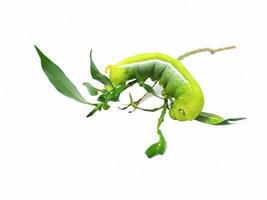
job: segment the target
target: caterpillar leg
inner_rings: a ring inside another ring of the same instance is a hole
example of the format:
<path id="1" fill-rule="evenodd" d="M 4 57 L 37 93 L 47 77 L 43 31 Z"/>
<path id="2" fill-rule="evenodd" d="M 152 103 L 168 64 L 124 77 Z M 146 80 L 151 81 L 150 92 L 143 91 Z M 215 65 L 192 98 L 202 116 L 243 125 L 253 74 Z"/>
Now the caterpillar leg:
<path id="1" fill-rule="evenodd" d="M 164 117 L 168 108 L 168 101 L 166 98 L 164 101 L 163 109 L 160 116 L 158 120 L 157 127 L 157 133 L 159 137 L 159 141 L 158 142 L 151 145 L 145 152 L 148 158 L 151 158 L 157 155 L 163 155 L 166 149 L 166 141 L 160 129 L 160 127 L 163 121 L 164 121 Z"/>
<path id="2" fill-rule="evenodd" d="M 208 52 L 212 54 L 213 54 L 217 52 L 223 51 L 235 48 L 237 47 L 233 45 L 231 46 L 229 46 L 221 48 L 214 49 L 212 48 L 201 48 L 190 51 L 185 53 L 181 55 L 176 59 L 181 60 L 189 56 L 202 52 Z"/>

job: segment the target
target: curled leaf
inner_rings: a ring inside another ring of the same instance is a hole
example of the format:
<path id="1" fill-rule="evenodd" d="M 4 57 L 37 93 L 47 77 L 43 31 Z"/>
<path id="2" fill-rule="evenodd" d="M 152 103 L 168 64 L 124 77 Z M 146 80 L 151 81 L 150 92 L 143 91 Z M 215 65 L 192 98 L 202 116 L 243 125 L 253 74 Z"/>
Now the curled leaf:
<path id="1" fill-rule="evenodd" d="M 231 124 L 232 121 L 237 121 L 247 119 L 245 118 L 233 118 L 225 119 L 222 117 L 218 115 L 210 113 L 202 112 L 201 112 L 197 118 L 195 120 L 199 121 L 200 122 L 212 125 L 227 125 Z"/>
<path id="2" fill-rule="evenodd" d="M 34 46 L 41 60 L 41 64 L 42 68 L 49 80 L 53 85 L 60 93 L 77 101 L 82 103 L 89 104 L 81 95 L 77 88 L 76 87 L 71 81 L 60 68 L 45 55 L 42 52 L 37 46 Z"/>
<path id="3" fill-rule="evenodd" d="M 164 120 L 164 116 L 165 116 L 168 105 L 168 104 L 167 100 L 164 100 L 163 110 L 162 111 L 160 116 L 158 120 L 157 129 L 157 133 L 159 136 L 159 141 L 156 143 L 150 146 L 145 152 L 148 158 L 151 158 L 157 155 L 163 155 L 166 149 L 166 141 L 160 129 L 160 127 Z"/>
<path id="4" fill-rule="evenodd" d="M 158 134 L 160 135 L 160 138 L 158 142 L 151 145 L 145 152 L 148 158 L 151 158 L 157 155 L 163 155 L 166 149 L 166 141 L 162 134 L 160 130 L 158 130 Z"/>

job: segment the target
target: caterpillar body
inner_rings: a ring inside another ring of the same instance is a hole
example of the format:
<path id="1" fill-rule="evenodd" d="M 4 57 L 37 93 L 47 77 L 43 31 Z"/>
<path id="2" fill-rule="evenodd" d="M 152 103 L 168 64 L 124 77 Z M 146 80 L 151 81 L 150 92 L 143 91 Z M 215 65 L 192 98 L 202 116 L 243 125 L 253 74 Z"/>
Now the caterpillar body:
<path id="1" fill-rule="evenodd" d="M 160 53 L 143 53 L 126 58 L 114 65 L 109 65 L 106 69 L 106 73 L 109 69 L 109 74 L 111 82 L 115 86 L 126 83 L 126 81 L 135 79 L 139 82 L 143 82 L 149 78 L 153 81 L 158 81 L 163 89 L 162 93 L 166 99 L 173 98 L 174 100 L 172 107 L 169 110 L 169 114 L 172 119 L 182 121 L 188 120 L 192 120 L 196 118 L 202 110 L 204 103 L 204 99 L 202 91 L 198 83 L 180 61 L 170 56 Z"/>

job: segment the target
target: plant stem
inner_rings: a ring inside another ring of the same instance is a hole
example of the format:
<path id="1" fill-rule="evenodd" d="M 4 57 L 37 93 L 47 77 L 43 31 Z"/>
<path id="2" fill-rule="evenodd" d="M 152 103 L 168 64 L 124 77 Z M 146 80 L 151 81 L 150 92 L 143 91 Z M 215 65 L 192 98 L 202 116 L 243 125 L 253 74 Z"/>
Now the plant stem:
<path id="1" fill-rule="evenodd" d="M 164 99 L 164 105 L 162 106 L 163 108 L 160 116 L 158 120 L 157 127 L 157 133 L 159 137 L 159 138 L 158 142 L 155 143 L 150 146 L 145 152 L 148 158 L 151 158 L 157 155 L 163 155 L 166 149 L 166 141 L 160 129 L 161 124 L 163 123 L 165 114 L 166 114 L 166 110 L 168 109 L 168 99 Z"/>
<path id="2" fill-rule="evenodd" d="M 168 102 L 166 98 L 164 101 L 164 105 L 162 107 L 163 109 L 160 116 L 158 120 L 157 126 L 157 130 L 160 131 L 160 127 L 164 120 L 164 117 L 166 113 L 166 111 L 168 107 Z"/>

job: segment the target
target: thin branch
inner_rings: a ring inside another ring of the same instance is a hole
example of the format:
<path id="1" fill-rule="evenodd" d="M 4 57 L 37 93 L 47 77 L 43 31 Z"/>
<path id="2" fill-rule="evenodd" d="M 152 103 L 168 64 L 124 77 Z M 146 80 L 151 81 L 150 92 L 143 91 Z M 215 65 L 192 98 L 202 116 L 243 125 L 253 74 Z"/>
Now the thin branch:
<path id="1" fill-rule="evenodd" d="M 210 48 L 201 48 L 187 52 L 181 55 L 176 59 L 181 60 L 185 59 L 184 58 L 192 55 L 195 54 L 202 52 L 208 52 L 212 54 L 216 53 L 217 52 L 223 51 L 236 48 L 236 46 L 232 45 L 233 46 L 229 46 L 221 48 L 214 49 Z"/>

